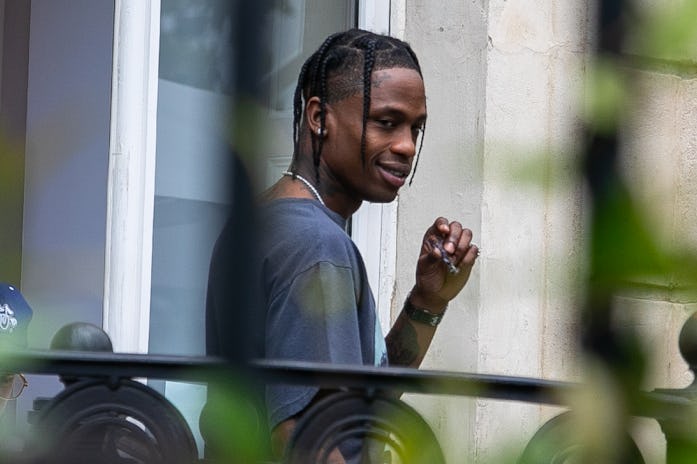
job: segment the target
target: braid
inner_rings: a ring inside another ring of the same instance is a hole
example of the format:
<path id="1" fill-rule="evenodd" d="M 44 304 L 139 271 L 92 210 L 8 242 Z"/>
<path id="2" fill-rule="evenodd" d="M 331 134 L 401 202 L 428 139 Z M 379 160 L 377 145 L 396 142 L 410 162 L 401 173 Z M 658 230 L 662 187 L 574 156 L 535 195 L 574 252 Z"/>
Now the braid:
<path id="1" fill-rule="evenodd" d="M 324 63 L 324 57 L 332 41 L 336 39 L 337 33 L 326 39 L 315 54 L 316 59 L 314 60 L 311 73 L 312 79 L 310 85 L 310 90 L 316 95 L 319 82 L 319 95 L 321 104 L 326 98 L 324 92 L 326 89 L 326 63 Z M 319 172 L 318 168 L 322 142 L 322 138 L 317 136 L 311 132 L 311 142 L 313 158 L 313 163 L 315 167 L 315 172 L 316 178 L 319 178 Z M 318 77 L 318 70 L 320 70 L 320 74 Z"/>
<path id="2" fill-rule="evenodd" d="M 327 91 L 327 64 L 329 60 L 328 58 L 327 60 L 323 61 L 320 70 L 320 86 L 319 90 L 320 98 L 320 133 L 323 134 L 325 129 L 326 115 Z M 320 157 L 324 142 L 324 137 L 322 136 L 315 137 L 314 134 L 312 136 L 313 140 L 318 140 L 318 145 L 316 151 L 313 142 L 313 163 L 315 170 L 316 183 L 319 184 L 319 173 Z"/>
<path id="3" fill-rule="evenodd" d="M 353 29 L 330 35 L 302 66 L 295 90 L 293 104 L 293 150 L 292 167 L 296 163 L 300 148 L 300 133 L 305 104 L 314 95 L 320 99 L 320 131 L 325 132 L 327 103 L 338 101 L 351 96 L 362 90 L 363 96 L 363 109 L 361 143 L 360 148 L 363 167 L 366 161 L 366 131 L 371 102 L 372 74 L 376 70 L 398 67 L 414 69 L 422 76 L 420 65 L 415 53 L 407 43 L 391 37 L 377 34 L 359 29 Z M 312 156 L 316 181 L 319 185 L 319 168 L 324 141 L 323 136 L 310 132 Z M 415 172 L 423 142 L 424 127 L 414 166 Z"/>
<path id="4" fill-rule="evenodd" d="M 374 39 L 369 39 L 364 54 L 363 88 L 363 117 L 362 121 L 361 148 L 361 158 L 363 166 L 365 166 L 366 146 L 366 129 L 370 106 L 371 98 L 371 91 L 372 85 L 371 80 L 372 72 L 374 65 L 376 43 Z"/>
<path id="5" fill-rule="evenodd" d="M 309 59 L 302 66 L 294 94 L 293 111 L 293 163 L 299 150 L 299 139 L 298 135 L 300 123 L 303 111 L 302 106 L 302 82 L 305 77 L 309 63 Z"/>
<path id="6" fill-rule="evenodd" d="M 418 72 L 421 77 L 423 75 L 422 74 L 418 58 L 412 48 L 407 44 L 405 44 L 405 49 L 413 61 L 414 62 L 416 71 Z"/>
<path id="7" fill-rule="evenodd" d="M 326 51 L 332 43 L 340 37 L 343 33 L 339 32 L 329 36 L 323 43 L 318 50 L 309 57 L 304 63 L 301 69 L 294 94 L 293 113 L 293 142 L 294 146 L 292 164 L 294 164 L 298 155 L 299 149 L 299 132 L 303 111 L 303 92 L 306 91 L 305 99 L 309 98 L 309 93 L 316 88 L 317 78 L 317 69 Z M 308 86 L 306 79 L 309 71 L 311 78 L 311 85 Z M 316 150 L 314 135 L 312 139 L 313 149 L 313 155 Z"/>
<path id="8" fill-rule="evenodd" d="M 418 150 L 415 158 L 414 165 L 411 176 L 409 182 L 410 187 L 414 179 L 420 157 L 420 154 L 422 149 L 425 136 L 426 126 L 425 120 L 421 132 L 421 137 Z M 423 77 L 421 72 L 420 65 L 418 58 L 412 48 L 407 44 L 405 48 L 413 60 L 416 66 L 416 69 L 421 76 Z M 425 106 L 428 103 L 424 102 Z"/>
<path id="9" fill-rule="evenodd" d="M 425 121 L 421 131 L 421 136 L 418 151 L 417 151 L 411 176 L 409 181 L 409 185 L 410 187 L 412 183 L 417 169 L 421 151 L 423 146 L 423 142 L 425 137 L 425 132 L 426 128 L 425 123 Z"/>

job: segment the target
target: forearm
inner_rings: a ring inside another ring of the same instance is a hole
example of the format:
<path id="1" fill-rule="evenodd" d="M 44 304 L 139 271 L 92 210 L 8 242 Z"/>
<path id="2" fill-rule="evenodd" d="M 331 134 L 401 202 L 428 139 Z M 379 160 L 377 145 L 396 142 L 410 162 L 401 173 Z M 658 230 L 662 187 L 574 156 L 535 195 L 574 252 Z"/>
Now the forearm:
<path id="1" fill-rule="evenodd" d="M 416 321 L 409 317 L 405 308 L 406 302 L 385 340 L 390 364 L 409 367 L 419 367 L 430 345 L 436 330 L 436 326 L 423 322 Z M 415 307 L 427 311 L 432 314 L 441 314 L 446 310 L 447 302 L 430 300 L 421 296 L 416 292 L 412 292 L 406 299 Z"/>

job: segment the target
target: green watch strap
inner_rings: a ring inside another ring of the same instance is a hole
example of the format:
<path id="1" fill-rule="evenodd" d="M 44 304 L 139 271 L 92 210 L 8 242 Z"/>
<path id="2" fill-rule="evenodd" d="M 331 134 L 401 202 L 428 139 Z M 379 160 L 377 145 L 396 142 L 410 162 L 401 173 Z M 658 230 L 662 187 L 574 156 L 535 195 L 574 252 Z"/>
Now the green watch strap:
<path id="1" fill-rule="evenodd" d="M 408 317 L 413 321 L 425 324 L 434 327 L 438 326 L 443 318 L 445 311 L 439 314 L 435 314 L 425 309 L 414 306 L 411 302 L 409 298 L 407 298 L 403 308 Z"/>

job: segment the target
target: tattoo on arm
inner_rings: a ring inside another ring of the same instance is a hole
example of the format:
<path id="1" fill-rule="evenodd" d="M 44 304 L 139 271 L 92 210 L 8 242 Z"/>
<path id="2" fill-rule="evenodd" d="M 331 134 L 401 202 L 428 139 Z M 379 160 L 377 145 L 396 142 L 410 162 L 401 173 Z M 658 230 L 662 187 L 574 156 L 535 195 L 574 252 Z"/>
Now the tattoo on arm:
<path id="1" fill-rule="evenodd" d="M 417 360 L 420 351 L 418 343 L 417 333 L 411 322 L 403 318 L 399 318 L 396 322 L 392 329 L 387 336 L 385 340 L 386 342 L 389 362 L 394 365 L 409 366 Z"/>

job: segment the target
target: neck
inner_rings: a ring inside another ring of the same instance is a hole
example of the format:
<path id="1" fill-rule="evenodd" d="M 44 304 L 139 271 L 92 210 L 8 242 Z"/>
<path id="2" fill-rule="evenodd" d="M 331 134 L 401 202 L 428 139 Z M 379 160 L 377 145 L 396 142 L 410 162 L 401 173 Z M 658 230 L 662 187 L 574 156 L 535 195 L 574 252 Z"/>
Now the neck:
<path id="1" fill-rule="evenodd" d="M 289 169 L 289 171 L 300 175 L 310 182 L 318 192 L 324 202 L 326 207 L 339 214 L 347 220 L 361 206 L 362 201 L 357 199 L 344 189 L 341 182 L 337 180 L 329 168 L 320 159 L 319 172 L 319 183 L 317 180 L 317 176 L 314 165 L 311 161 L 311 155 L 303 156 L 301 153 L 296 159 Z"/>
<path id="2" fill-rule="evenodd" d="M 297 172 L 285 171 L 283 173 L 284 176 L 288 176 L 298 180 L 304 184 L 304 185 L 310 192 L 316 200 L 320 202 L 324 206 L 326 206 L 325 202 L 317 189 L 309 180 Z"/>

